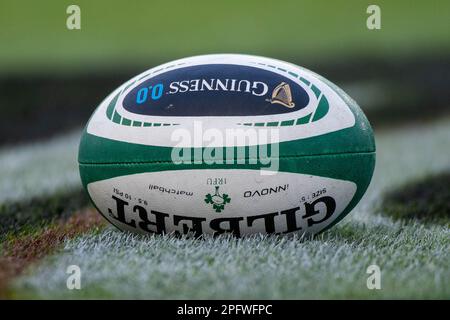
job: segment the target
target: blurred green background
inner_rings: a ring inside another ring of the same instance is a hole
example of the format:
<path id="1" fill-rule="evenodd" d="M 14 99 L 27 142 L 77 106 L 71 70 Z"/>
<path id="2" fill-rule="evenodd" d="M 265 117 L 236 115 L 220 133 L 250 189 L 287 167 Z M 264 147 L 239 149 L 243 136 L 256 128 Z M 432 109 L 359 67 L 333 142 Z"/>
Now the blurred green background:
<path id="1" fill-rule="evenodd" d="M 213 53 L 243 53 L 267 56 L 288 61 L 316 71 L 342 87 L 359 103 L 375 127 L 413 121 L 427 121 L 449 113 L 450 90 L 450 0 L 420 1 L 293 1 L 236 0 L 220 1 L 102 1 L 48 1 L 0 0 L 0 111 L 0 145 L 39 139 L 83 126 L 94 109 L 103 98 L 116 87 L 134 75 L 161 63 L 186 56 Z M 67 9 L 73 3 L 81 8 L 81 30 L 70 30 L 66 27 Z M 381 10 L 381 30 L 369 30 L 366 25 L 368 14 L 367 9 L 370 4 L 377 4 Z"/>

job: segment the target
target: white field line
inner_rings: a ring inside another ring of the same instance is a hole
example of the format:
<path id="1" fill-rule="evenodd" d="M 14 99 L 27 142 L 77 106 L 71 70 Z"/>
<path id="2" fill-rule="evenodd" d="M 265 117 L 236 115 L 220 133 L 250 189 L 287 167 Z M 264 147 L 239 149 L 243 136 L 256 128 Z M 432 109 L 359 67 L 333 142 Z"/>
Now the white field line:
<path id="1" fill-rule="evenodd" d="M 20 200 L 52 193 L 58 191 L 81 187 L 77 164 L 77 154 L 79 139 L 82 131 L 77 131 L 45 141 L 15 147 L 11 147 L 0 149 L 0 203 L 7 201 L 20 201 Z"/>
<path id="2" fill-rule="evenodd" d="M 441 121 L 423 126 L 413 126 L 396 129 L 387 130 L 376 133 L 376 145 L 377 149 L 376 162 L 376 167 L 372 181 L 365 195 L 361 201 L 349 216 L 350 219 L 366 220 L 367 218 L 372 217 L 373 210 L 381 199 L 381 194 L 409 181 L 446 170 L 450 170 L 450 119 L 445 119 Z"/>

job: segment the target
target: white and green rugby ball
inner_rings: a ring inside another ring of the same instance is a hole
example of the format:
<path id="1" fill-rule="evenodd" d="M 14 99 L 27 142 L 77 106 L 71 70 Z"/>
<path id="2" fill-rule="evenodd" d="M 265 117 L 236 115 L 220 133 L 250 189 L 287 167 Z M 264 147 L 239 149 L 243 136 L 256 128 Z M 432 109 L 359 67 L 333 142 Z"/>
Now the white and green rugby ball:
<path id="1" fill-rule="evenodd" d="M 82 182 L 95 206 L 108 221 L 120 229 L 141 233 L 166 233 L 219 234 L 228 232 L 238 235 L 257 233 L 287 233 L 316 234 L 337 223 L 358 203 L 370 183 L 375 163 L 375 146 L 372 128 L 358 105 L 338 87 L 315 73 L 298 66 L 278 60 L 247 55 L 219 54 L 193 57 L 170 62 L 148 70 L 121 85 L 102 102 L 89 121 L 83 134 L 79 150 L 79 166 Z"/>

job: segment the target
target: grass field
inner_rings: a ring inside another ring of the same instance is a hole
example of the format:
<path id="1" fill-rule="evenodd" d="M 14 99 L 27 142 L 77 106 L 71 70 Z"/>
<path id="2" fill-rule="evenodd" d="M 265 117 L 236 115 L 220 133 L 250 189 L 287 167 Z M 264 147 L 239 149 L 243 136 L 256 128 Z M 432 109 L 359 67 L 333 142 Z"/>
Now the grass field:
<path id="1" fill-rule="evenodd" d="M 223 52 L 238 52 L 270 56 L 303 63 L 325 59 L 337 61 L 342 58 L 365 56 L 387 59 L 400 59 L 406 55 L 442 54 L 450 49 L 449 25 L 450 17 L 450 2 L 443 0 L 421 1 L 376 1 L 382 11 L 382 30 L 370 32 L 366 27 L 368 0 L 308 1 L 287 0 L 275 1 L 174 1 L 169 5 L 164 1 L 134 1 L 130 3 L 119 1 L 76 1 L 81 9 L 81 31 L 69 31 L 66 27 L 66 7 L 73 2 L 67 0 L 55 2 L 48 0 L 36 2 L 5 0 L 0 3 L 0 68 L 4 72 L 28 72 L 34 71 L 57 72 L 84 72 L 98 68 L 124 67 L 128 65 L 155 65 L 172 59 L 190 55 Z"/>
<path id="2" fill-rule="evenodd" d="M 76 169 L 77 163 L 77 150 L 80 137 L 79 131 L 45 141 L 15 147 L 0 149 L 0 174 L 2 178 L 0 181 L 0 203 L 25 200 L 30 198 L 48 195 L 58 191 L 63 192 L 79 186 L 79 175 Z"/>
<path id="3" fill-rule="evenodd" d="M 295 237 L 250 237 L 239 239 L 227 236 L 197 240 L 193 239 L 180 239 L 169 236 L 140 237 L 114 230 L 110 227 L 88 231 L 66 241 L 54 253 L 28 268 L 11 286 L 8 296 L 16 298 L 194 298 L 292 298 L 450 298 L 450 223 L 424 223 L 414 220 L 394 220 L 379 210 L 385 192 L 409 181 L 450 170 L 450 149 L 441 147 L 450 143 L 450 118 L 427 126 L 387 130 L 377 133 L 377 165 L 373 181 L 363 200 L 344 221 L 315 239 L 299 239 Z M 66 287 L 66 267 L 72 264 L 80 265 L 82 272 L 82 290 L 69 291 Z M 381 267 L 382 290 L 368 290 L 366 286 L 366 268 L 373 263 Z M 67 173 L 76 172 L 75 166 Z"/>
<path id="4" fill-rule="evenodd" d="M 448 208 L 450 165 L 450 139 L 448 55 L 450 48 L 450 1 L 381 0 L 382 30 L 369 31 L 366 27 L 368 0 L 199 1 L 132 1 L 80 0 L 76 2 L 81 8 L 81 30 L 69 31 L 66 27 L 66 9 L 73 1 L 44 1 L 1 0 L 0 5 L 0 109 L 3 115 L 0 125 L 0 268 L 0 298 L 63 299 L 93 298 L 276 299 L 423 298 L 450 299 L 450 218 Z M 318 71 L 347 90 L 359 103 L 375 126 L 377 149 L 377 164 L 372 182 L 362 201 L 341 223 L 311 240 L 294 236 L 255 236 L 238 239 L 228 236 L 198 239 L 154 235 L 145 237 L 121 232 L 109 226 L 91 206 L 81 186 L 77 163 L 77 150 L 82 126 L 100 99 L 132 73 L 180 57 L 219 52 L 233 52 L 270 56 L 307 66 L 318 66 Z M 68 290 L 66 268 L 74 264 L 82 267 L 81 290 Z M 368 290 L 366 268 L 375 263 L 381 268 L 381 290 Z M 440 217 L 426 217 L 436 212 Z"/>

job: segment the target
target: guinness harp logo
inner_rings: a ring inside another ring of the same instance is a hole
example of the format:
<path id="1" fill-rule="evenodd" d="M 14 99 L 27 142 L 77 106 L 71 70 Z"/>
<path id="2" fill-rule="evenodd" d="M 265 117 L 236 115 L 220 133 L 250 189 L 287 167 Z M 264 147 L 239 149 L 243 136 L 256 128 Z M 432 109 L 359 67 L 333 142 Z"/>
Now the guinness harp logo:
<path id="1" fill-rule="evenodd" d="M 289 84 L 282 82 L 273 90 L 271 100 L 267 100 L 273 104 L 275 103 L 280 104 L 286 107 L 291 108 L 295 107 L 295 103 L 292 100 L 292 95 L 291 90 Z"/>

